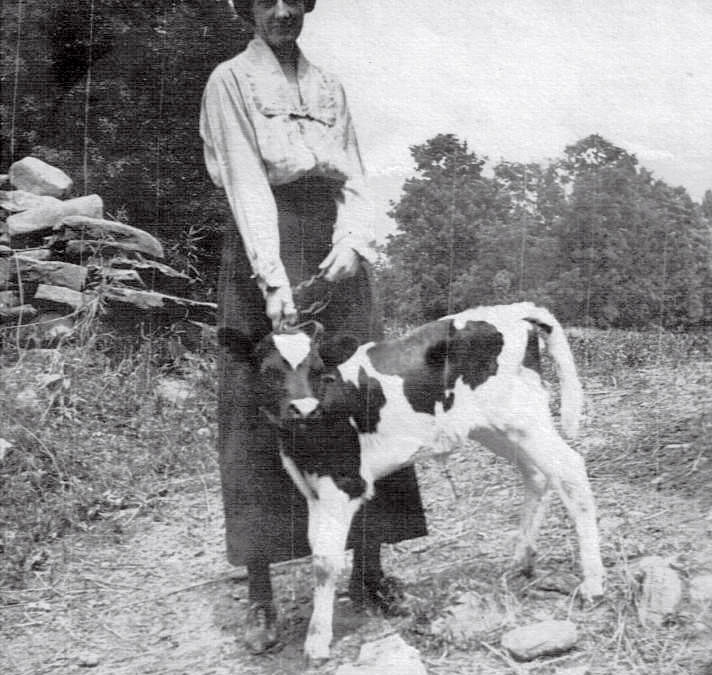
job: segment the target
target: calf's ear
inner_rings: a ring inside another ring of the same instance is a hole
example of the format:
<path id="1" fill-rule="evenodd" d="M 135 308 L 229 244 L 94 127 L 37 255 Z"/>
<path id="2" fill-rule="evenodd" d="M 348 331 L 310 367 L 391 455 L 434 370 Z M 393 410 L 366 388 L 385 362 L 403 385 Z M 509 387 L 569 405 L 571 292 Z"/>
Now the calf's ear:
<path id="1" fill-rule="evenodd" d="M 321 346 L 319 352 L 323 362 L 327 369 L 335 367 L 350 358 L 359 346 L 358 340 L 353 335 L 343 335 L 331 339 L 325 340 Z"/>

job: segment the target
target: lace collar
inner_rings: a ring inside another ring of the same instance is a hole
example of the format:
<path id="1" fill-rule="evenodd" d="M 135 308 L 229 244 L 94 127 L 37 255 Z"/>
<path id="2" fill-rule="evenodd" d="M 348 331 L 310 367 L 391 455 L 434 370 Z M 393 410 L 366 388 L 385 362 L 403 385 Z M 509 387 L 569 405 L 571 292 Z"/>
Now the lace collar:
<path id="1" fill-rule="evenodd" d="M 252 97 L 258 109 L 267 116 L 285 115 L 316 120 L 330 126 L 334 124 L 336 116 L 336 98 L 338 91 L 338 84 L 309 62 L 300 50 L 298 54 L 297 79 L 301 101 L 296 100 L 294 91 L 287 80 L 277 59 L 269 46 L 261 37 L 257 36 L 250 42 L 245 50 L 240 56 L 245 67 L 243 73 L 251 91 Z"/>

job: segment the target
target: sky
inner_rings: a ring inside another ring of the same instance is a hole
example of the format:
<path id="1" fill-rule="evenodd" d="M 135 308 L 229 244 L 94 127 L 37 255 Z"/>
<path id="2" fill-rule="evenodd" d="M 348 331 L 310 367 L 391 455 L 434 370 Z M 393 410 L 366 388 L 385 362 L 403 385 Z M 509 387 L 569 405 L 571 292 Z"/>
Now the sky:
<path id="1" fill-rule="evenodd" d="M 441 133 L 454 133 L 480 156 L 489 156 L 491 166 L 500 160 L 542 163 L 562 155 L 565 147 L 595 132 L 637 156 L 640 163 L 670 185 L 683 185 L 697 202 L 712 185 L 712 0 L 703 0 L 439 0 L 318 0 L 314 11 L 307 16 L 300 46 L 311 61 L 338 76 L 345 88 L 371 184 L 379 239 L 394 230 L 394 222 L 385 215 L 390 200 L 398 200 L 404 179 L 415 174 L 409 148 Z"/>

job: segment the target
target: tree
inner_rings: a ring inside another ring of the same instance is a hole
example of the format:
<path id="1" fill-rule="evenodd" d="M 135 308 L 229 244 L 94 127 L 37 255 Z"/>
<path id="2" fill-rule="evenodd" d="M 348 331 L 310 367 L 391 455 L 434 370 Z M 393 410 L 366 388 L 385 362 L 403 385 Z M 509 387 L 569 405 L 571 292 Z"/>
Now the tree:
<path id="1" fill-rule="evenodd" d="M 219 230 L 229 217 L 221 194 L 213 188 L 205 172 L 197 124 L 203 87 L 212 67 L 241 50 L 249 39 L 249 31 L 233 14 L 227 1 L 101 0 L 56 3 L 50 6 L 35 0 L 3 4 L 2 104 L 3 143 L 3 165 L 29 153 L 59 166 L 74 178 L 76 192 L 97 192 L 104 198 L 107 213 L 159 235 L 178 267 L 189 268 L 189 256 L 195 256 L 192 267 L 209 273 L 216 268 Z M 200 236 L 200 247 L 193 246 Z"/>
<path id="2" fill-rule="evenodd" d="M 389 238 L 386 250 L 392 265 L 390 282 L 402 291 L 408 288 L 407 299 L 400 313 L 402 319 L 433 318 L 462 307 L 475 292 L 487 293 L 488 289 L 479 288 L 477 280 L 464 286 L 457 283 L 459 277 L 469 275 L 481 259 L 486 243 L 482 236 L 487 225 L 494 225 L 504 215 L 505 205 L 500 201 L 495 183 L 481 175 L 485 160 L 468 150 L 467 144 L 451 134 L 441 134 L 423 144 L 410 147 L 419 176 L 407 180 L 403 187 L 403 197 L 390 213 L 397 223 L 397 233 Z"/>
<path id="3" fill-rule="evenodd" d="M 483 162 L 453 135 L 441 135 L 411 149 L 419 175 L 406 181 L 401 201 L 391 210 L 399 228 L 386 247 L 390 265 L 381 269 L 387 313 L 400 320 L 431 318 L 472 305 L 529 300 L 549 305 L 561 319 L 569 323 L 624 327 L 646 327 L 654 324 L 678 329 L 704 324 L 712 320 L 712 303 L 710 226 L 706 215 L 712 208 L 712 191 L 700 205 L 695 205 L 683 188 L 673 188 L 657 179 L 630 154 L 595 134 L 567 147 L 562 158 L 546 166 L 500 161 L 491 179 L 482 175 Z"/>

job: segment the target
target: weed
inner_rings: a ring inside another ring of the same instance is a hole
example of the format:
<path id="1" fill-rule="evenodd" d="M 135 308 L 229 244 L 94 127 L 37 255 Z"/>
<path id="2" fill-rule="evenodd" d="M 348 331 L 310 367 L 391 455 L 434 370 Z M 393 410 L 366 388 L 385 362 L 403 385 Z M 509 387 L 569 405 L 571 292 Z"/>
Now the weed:
<path id="1" fill-rule="evenodd" d="M 170 366 L 191 385 L 191 397 L 180 407 L 162 401 L 155 389 L 169 367 L 156 366 L 157 356 L 144 348 L 131 352 L 124 351 L 116 364 L 91 342 L 84 346 L 67 346 L 57 350 L 36 350 L 16 353 L 16 361 L 3 367 L 0 388 L 0 419 L 5 420 L 0 435 L 10 446 L 0 464 L 0 587 L 21 585 L 43 544 L 62 536 L 68 530 L 86 528 L 123 508 L 153 508 L 169 480 L 214 469 L 212 442 L 215 419 L 214 363 L 209 356 L 186 355 Z"/>

